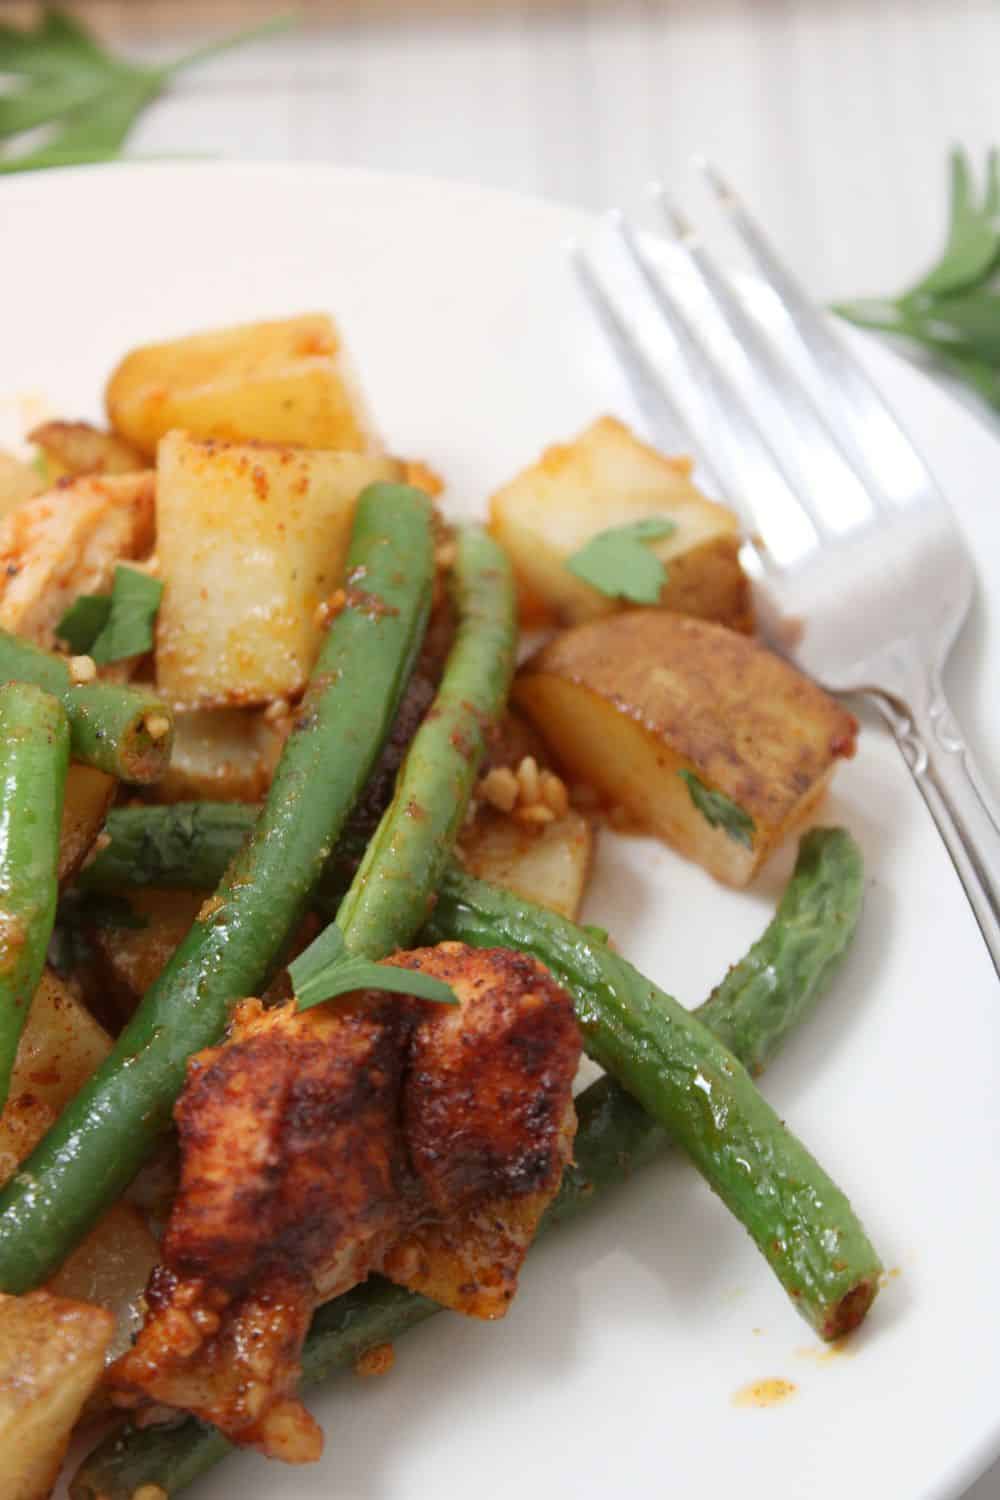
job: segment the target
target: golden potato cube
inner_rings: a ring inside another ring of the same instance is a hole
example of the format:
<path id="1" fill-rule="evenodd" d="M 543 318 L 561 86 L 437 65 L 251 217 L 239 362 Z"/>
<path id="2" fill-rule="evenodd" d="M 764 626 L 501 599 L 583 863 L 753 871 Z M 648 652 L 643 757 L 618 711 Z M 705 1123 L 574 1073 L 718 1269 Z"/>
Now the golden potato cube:
<path id="1" fill-rule="evenodd" d="M 47 1500 L 58 1474 L 73 1427 L 86 1400 L 99 1381 L 115 1323 L 108 1311 L 37 1290 L 20 1297 L 0 1297 L 0 1492 L 6 1500 Z"/>
<path id="2" fill-rule="evenodd" d="M 0 1183 L 5 1181 L 45 1134 L 60 1112 L 111 1050 L 111 1038 L 53 971 L 46 968 L 31 1005 L 15 1059 L 8 1097 L 0 1118 Z"/>
<path id="3" fill-rule="evenodd" d="M 115 778 L 91 767 L 73 762 L 68 769 L 61 826 L 58 874 L 61 883 L 67 882 L 76 874 L 100 833 L 115 793 L 116 783 Z"/>
<path id="4" fill-rule="evenodd" d="M 575 920 L 583 901 L 592 858 L 593 836 L 591 826 L 580 814 L 572 809 L 564 816 L 533 829 L 504 814 L 485 807 L 461 837 L 461 860 L 467 872 Z"/>
<path id="5" fill-rule="evenodd" d="M 175 718 L 175 733 L 170 765 L 152 791 L 160 802 L 199 800 L 257 803 L 265 796 L 285 738 L 278 727 L 259 710 L 209 709 L 178 713 Z"/>
<path id="6" fill-rule="evenodd" d="M 18 633 L 51 650 L 56 643 L 56 628 L 64 613 L 81 593 L 110 593 L 117 562 L 144 557 L 152 545 L 154 533 L 154 479 L 149 472 L 103 478 L 82 477 L 19 505 L 0 521 L 0 628 Z"/>
<path id="7" fill-rule="evenodd" d="M 184 428 L 197 437 L 288 444 L 362 453 L 379 449 L 334 322 L 325 314 L 310 314 L 282 320 L 220 329 L 132 350 L 113 372 L 106 390 L 107 414 L 116 432 L 150 458 L 160 438 L 173 428 Z"/>
<path id="8" fill-rule="evenodd" d="M 189 930 L 206 898 L 204 893 L 170 889 L 142 888 L 129 893 L 128 904 L 136 925 L 116 925 L 112 922 L 104 922 L 88 931 L 88 938 L 96 953 L 101 975 L 116 998 L 121 997 L 123 1013 L 128 1014 L 152 984 Z"/>
<path id="9" fill-rule="evenodd" d="M 157 550 L 165 589 L 158 616 L 156 658 L 158 690 L 178 708 L 248 706 L 294 695 L 302 689 L 319 647 L 323 626 L 317 610 L 341 582 L 356 500 L 368 483 L 396 478 L 400 470 L 393 460 L 356 454 L 202 441 L 174 431 L 162 440 L 158 455 Z"/>
<path id="10" fill-rule="evenodd" d="M 514 685 L 514 701 L 531 717 L 571 776 L 594 787 L 609 804 L 623 809 L 636 824 L 662 837 L 727 884 L 743 887 L 789 831 L 799 824 L 821 797 L 837 759 L 853 754 L 857 727 L 854 718 L 818 686 L 754 640 L 713 623 L 658 610 L 633 610 L 580 625 L 558 636 L 525 665 Z M 712 823 L 696 803 L 683 771 L 695 776 L 705 792 L 720 794 L 752 821 L 749 831 Z"/>
<path id="11" fill-rule="evenodd" d="M 752 616 L 749 583 L 739 563 L 740 529 L 732 512 L 702 495 L 690 480 L 690 460 L 666 457 L 641 441 L 617 419 L 603 416 L 570 443 L 549 448 L 538 461 L 493 495 L 490 505 L 490 529 L 511 558 L 521 591 L 524 613 L 533 624 L 548 619 L 568 625 L 613 612 L 622 605 L 574 575 L 565 564 L 599 532 L 653 517 L 670 519 L 676 528 L 669 536 L 645 544 L 667 565 L 667 580 L 659 601 L 662 607 L 723 623 L 737 630 L 749 630 Z"/>
<path id="12" fill-rule="evenodd" d="M 0 517 L 4 516 L 16 506 L 42 492 L 47 487 L 41 475 L 30 463 L 25 462 L 4 450 L 0 450 Z"/>
<path id="13" fill-rule="evenodd" d="M 87 474 L 121 474 L 138 472 L 147 467 L 144 457 L 135 448 L 113 433 L 103 431 L 86 422 L 54 420 L 40 424 L 29 433 L 29 438 L 41 451 L 50 483 L 63 477 Z"/>
<path id="14" fill-rule="evenodd" d="M 159 1246 L 142 1213 L 131 1203 L 119 1202 L 111 1207 L 72 1252 L 45 1288 L 54 1294 L 106 1308 L 114 1317 L 115 1327 L 106 1357 L 110 1360 L 125 1352 L 142 1325 L 144 1318 L 143 1295 L 151 1272 L 159 1260 Z"/>

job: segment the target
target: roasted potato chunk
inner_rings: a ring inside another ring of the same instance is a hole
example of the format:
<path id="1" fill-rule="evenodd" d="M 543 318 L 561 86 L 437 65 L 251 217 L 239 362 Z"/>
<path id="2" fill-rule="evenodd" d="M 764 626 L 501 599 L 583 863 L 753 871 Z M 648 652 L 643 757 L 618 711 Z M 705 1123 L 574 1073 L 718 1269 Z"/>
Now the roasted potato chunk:
<path id="1" fill-rule="evenodd" d="M 691 482 L 689 459 L 665 457 L 641 441 L 621 422 L 607 416 L 597 420 L 570 444 L 554 446 L 491 498 L 490 529 L 511 557 L 529 621 L 572 624 L 612 612 L 622 606 L 570 572 L 565 563 L 599 532 L 652 517 L 667 517 L 677 528 L 668 536 L 647 545 L 667 566 L 667 579 L 659 603 L 666 608 L 748 631 L 752 618 L 749 585 L 739 562 L 740 534 L 737 519 L 728 509 L 704 497 Z"/>
<path id="2" fill-rule="evenodd" d="M 46 486 L 39 472 L 30 464 L 19 459 L 6 451 L 0 450 L 0 517 L 4 516 L 16 506 L 42 492 Z"/>
<path id="3" fill-rule="evenodd" d="M 35 1291 L 21 1297 L 0 1297 L 0 1492 L 6 1500 L 47 1500 L 66 1451 L 70 1433 L 88 1396 L 99 1381 L 114 1326 L 111 1314 L 101 1308 L 55 1296 L 46 1291 Z"/>
<path id="4" fill-rule="evenodd" d="M 340 585 L 356 498 L 369 483 L 398 477 L 395 461 L 354 454 L 196 440 L 186 433 L 171 432 L 159 447 L 157 496 L 157 550 L 165 589 L 158 616 L 156 657 L 158 689 L 178 708 L 249 706 L 291 696 L 302 690 L 324 629 L 318 608 Z"/>
<path id="5" fill-rule="evenodd" d="M 256 803 L 265 795 L 283 744 L 281 730 L 258 711 L 218 709 L 178 713 L 175 718 L 175 734 L 170 764 L 162 779 L 152 788 L 158 801 L 168 802 L 199 800 Z"/>
<path id="6" fill-rule="evenodd" d="M 656 833 L 729 885 L 744 886 L 772 851 L 820 800 L 838 758 L 853 754 L 857 726 L 853 717 L 814 683 L 750 638 L 711 623 L 657 610 L 635 610 L 579 626 L 555 638 L 523 668 L 514 686 L 515 701 L 534 721 L 564 766 L 640 825 Z M 735 811 L 733 820 L 712 821 L 713 804 L 707 794 L 720 794 Z"/>
<path id="7" fill-rule="evenodd" d="M 72 1097 L 111 1050 L 111 1038 L 51 970 L 46 970 L 32 1003 L 17 1054 L 8 1100 L 0 1117 L 0 1183 L 6 1180 L 36 1145 Z M 159 1250 L 142 1214 L 123 1202 L 112 1207 L 70 1256 L 48 1286 L 56 1294 L 109 1308 L 113 1321 L 108 1328 L 107 1353 L 113 1357 L 125 1350 L 141 1322 L 143 1290 Z M 0 1496 L 9 1494 L 0 1481 Z M 4 1304 L 0 1301 L 0 1325 Z"/>
<path id="8" fill-rule="evenodd" d="M 590 824 L 576 810 L 533 829 L 507 815 L 485 807 L 463 834 L 460 849 L 463 865 L 474 876 L 505 888 L 574 920 L 578 915 L 586 888 L 593 848 L 593 834 Z"/>
<path id="9" fill-rule="evenodd" d="M 15 632 L 50 650 L 56 644 L 56 627 L 67 609 L 81 593 L 109 593 L 118 561 L 141 558 L 151 549 L 154 532 L 154 481 L 150 473 L 103 478 L 83 477 L 21 504 L 0 521 L 0 628 Z"/>
<path id="10" fill-rule="evenodd" d="M 57 1295 L 106 1308 L 114 1317 L 114 1332 L 106 1352 L 109 1360 L 125 1352 L 142 1324 L 144 1314 L 143 1293 L 149 1277 L 159 1258 L 159 1247 L 141 1212 L 130 1203 L 120 1202 L 113 1205 L 71 1254 L 48 1284 L 47 1290 Z"/>
<path id="11" fill-rule="evenodd" d="M 41 451 L 45 460 L 48 477 L 52 481 L 68 476 L 95 474 L 113 475 L 138 472 L 146 467 L 145 459 L 135 448 L 113 433 L 103 431 L 86 422 L 57 420 L 43 423 L 32 430 L 28 437 Z"/>
<path id="12" fill-rule="evenodd" d="M 127 904 L 129 916 L 128 925 L 103 922 L 88 932 L 88 938 L 96 953 L 101 974 L 126 1015 L 152 984 L 192 925 L 205 899 L 204 893 L 143 888 L 130 893 Z"/>
<path id="13" fill-rule="evenodd" d="M 113 777 L 91 767 L 73 762 L 68 769 L 60 835 L 59 878 L 61 883 L 67 882 L 76 874 L 100 833 L 114 796 L 116 782 Z"/>
<path id="14" fill-rule="evenodd" d="M 184 428 L 197 437 L 289 444 L 359 453 L 376 451 L 377 443 L 335 325 L 327 315 L 311 314 L 283 320 L 236 326 L 132 350 L 115 369 L 106 389 L 107 414 L 116 433 L 151 458 L 160 438 L 173 428 Z"/>
<path id="15" fill-rule="evenodd" d="M 51 969 L 46 969 L 33 999 L 18 1048 L 7 1101 L 0 1116 L 0 1183 L 6 1180 L 40 1140 L 61 1111 L 111 1049 L 111 1038 Z"/>

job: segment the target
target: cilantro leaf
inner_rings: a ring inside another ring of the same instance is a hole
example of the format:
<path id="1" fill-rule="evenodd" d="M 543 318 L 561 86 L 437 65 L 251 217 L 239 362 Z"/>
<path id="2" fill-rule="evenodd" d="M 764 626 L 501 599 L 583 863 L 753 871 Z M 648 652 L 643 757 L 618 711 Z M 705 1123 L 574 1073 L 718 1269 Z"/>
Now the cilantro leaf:
<path id="1" fill-rule="evenodd" d="M 97 664 L 101 665 L 147 652 L 153 648 L 155 620 L 163 590 L 162 582 L 132 567 L 119 564 L 116 568 L 107 621 L 91 645 L 89 653 Z"/>
<path id="2" fill-rule="evenodd" d="M 333 922 L 288 967 L 299 1011 L 339 996 L 363 989 L 374 989 L 452 1005 L 459 1003 L 449 985 L 419 971 L 394 967 L 347 955 L 342 932 Z"/>
<path id="3" fill-rule="evenodd" d="M 0 155 L 0 173 L 116 159 L 138 115 L 163 89 L 177 71 L 289 22 L 288 16 L 245 31 L 168 64 L 153 67 L 130 63 L 104 49 L 79 21 L 57 7 L 47 7 L 33 28 L 0 23 L 0 70 L 14 85 L 0 95 L 0 142 L 10 143 L 38 127 L 50 127 L 49 139 L 19 152 L 8 146 Z"/>
<path id="4" fill-rule="evenodd" d="M 649 517 L 600 532 L 569 558 L 566 565 L 571 572 L 609 597 L 626 599 L 639 604 L 657 604 L 667 577 L 666 565 L 643 543 L 667 537 L 676 530 L 676 523 L 667 517 Z"/>
<path id="5" fill-rule="evenodd" d="M 56 635 L 68 645 L 72 653 L 78 655 L 88 654 L 107 623 L 111 612 L 112 603 L 110 595 L 84 595 L 79 596 L 61 618 L 56 628 Z"/>
<path id="6" fill-rule="evenodd" d="M 712 827 L 721 827 L 729 837 L 751 849 L 755 825 L 753 818 L 740 806 L 722 793 L 708 788 L 696 774 L 686 769 L 681 769 L 677 773 L 686 783 L 693 804 Z"/>
<path id="7" fill-rule="evenodd" d="M 853 324 L 908 340 L 930 354 L 939 367 L 967 385 L 995 408 L 1000 408 L 1000 153 L 995 149 L 988 153 L 982 187 L 977 188 L 967 155 L 959 149 L 952 153 L 950 165 L 950 210 L 946 244 L 936 264 L 920 281 L 894 298 L 868 299 L 838 304 L 833 310 Z"/>
<path id="8" fill-rule="evenodd" d="M 977 202 L 969 161 L 964 151 L 957 149 L 952 152 L 950 164 L 951 186 L 950 220 L 947 243 L 937 264 L 907 295 L 911 297 L 951 294 L 966 288 L 980 279 L 995 263 L 1000 245 L 1000 222 L 997 217 L 1000 206 L 1000 169 L 996 150 L 990 151 L 987 162 L 986 185 L 981 203 Z"/>

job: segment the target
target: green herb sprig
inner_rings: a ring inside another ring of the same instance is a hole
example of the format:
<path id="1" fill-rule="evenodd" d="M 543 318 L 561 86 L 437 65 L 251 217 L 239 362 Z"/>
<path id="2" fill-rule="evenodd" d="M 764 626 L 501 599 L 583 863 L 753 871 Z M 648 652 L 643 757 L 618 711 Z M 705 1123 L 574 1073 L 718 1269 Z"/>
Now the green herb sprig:
<path id="1" fill-rule="evenodd" d="M 721 827 L 729 837 L 748 848 L 752 847 L 755 823 L 751 815 L 724 794 L 708 787 L 695 773 L 682 768 L 677 773 L 686 784 L 693 804 L 712 827 Z"/>
<path id="2" fill-rule="evenodd" d="M 155 621 L 163 590 L 162 582 L 135 568 L 117 565 L 111 595 L 80 595 L 56 626 L 56 634 L 76 654 L 89 654 L 99 666 L 145 653 L 153 649 Z"/>
<path id="3" fill-rule="evenodd" d="M 599 532 L 568 559 L 566 565 L 572 573 L 607 596 L 641 604 L 654 604 L 658 602 L 667 578 L 667 566 L 644 543 L 670 536 L 676 529 L 676 522 L 666 517 L 649 517 Z"/>
<path id="4" fill-rule="evenodd" d="M 0 95 L 0 174 L 116 160 L 139 114 L 182 70 L 289 25 L 295 16 L 280 16 L 165 64 L 151 66 L 132 63 L 110 52 L 76 19 L 57 7 L 47 7 L 33 28 L 0 23 L 0 71 L 13 85 Z M 41 127 L 49 128 L 49 137 L 40 143 L 18 143 Z"/>
<path id="5" fill-rule="evenodd" d="M 988 153 L 982 187 L 978 189 L 966 152 L 956 148 L 950 158 L 950 209 L 946 244 L 937 262 L 917 283 L 894 298 L 859 300 L 836 305 L 835 311 L 853 324 L 910 340 L 989 403 L 1000 410 L 1000 154 L 995 148 Z"/>
<path id="6" fill-rule="evenodd" d="M 336 924 L 332 923 L 288 967 L 298 1009 L 304 1010 L 333 998 L 360 990 L 371 989 L 406 995 L 453 1006 L 459 1002 L 450 986 L 420 971 L 394 967 L 347 955 L 344 938 Z"/>

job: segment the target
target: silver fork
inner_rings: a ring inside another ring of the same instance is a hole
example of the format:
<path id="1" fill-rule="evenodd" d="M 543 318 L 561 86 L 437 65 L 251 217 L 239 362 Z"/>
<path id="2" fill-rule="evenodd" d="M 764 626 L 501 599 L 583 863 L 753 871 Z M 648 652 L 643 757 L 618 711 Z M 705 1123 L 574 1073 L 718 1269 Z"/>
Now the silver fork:
<path id="1" fill-rule="evenodd" d="M 973 603 L 974 569 L 953 517 L 933 476 L 857 361 L 793 280 L 729 186 L 707 162 L 699 165 L 771 296 L 771 317 L 762 322 L 709 256 L 698 234 L 656 188 L 654 197 L 682 260 L 686 291 L 662 271 L 631 223 L 619 214 L 611 218 L 617 239 L 661 321 L 655 333 L 669 333 L 669 359 L 651 351 L 604 278 L 577 245 L 570 248 L 581 288 L 607 334 L 656 441 L 689 446 L 710 482 L 743 515 L 766 635 L 787 657 L 835 693 L 864 693 L 884 715 L 955 865 L 1000 976 L 1000 818 L 945 696 L 941 673 Z M 783 337 L 773 335 L 777 315 Z"/>

